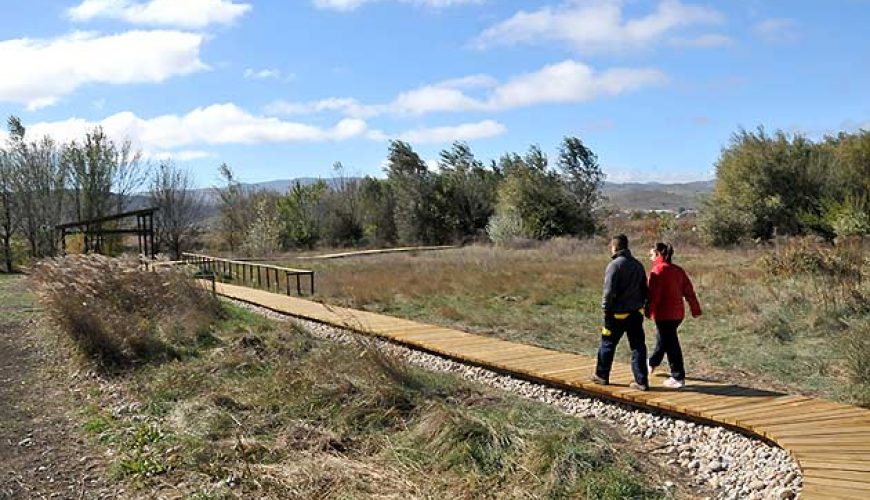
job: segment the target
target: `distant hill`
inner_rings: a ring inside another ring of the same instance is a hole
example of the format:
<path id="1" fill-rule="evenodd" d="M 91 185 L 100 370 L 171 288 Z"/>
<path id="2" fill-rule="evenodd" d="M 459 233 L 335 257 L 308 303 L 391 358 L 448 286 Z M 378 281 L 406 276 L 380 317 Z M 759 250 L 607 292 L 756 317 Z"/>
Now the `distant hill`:
<path id="1" fill-rule="evenodd" d="M 663 210 L 696 209 L 700 208 L 703 198 L 711 193 L 714 185 L 714 180 L 685 183 L 674 183 L 670 184 L 651 182 L 653 183 L 605 183 L 604 192 L 608 199 L 608 204 L 614 208 L 626 210 Z"/>

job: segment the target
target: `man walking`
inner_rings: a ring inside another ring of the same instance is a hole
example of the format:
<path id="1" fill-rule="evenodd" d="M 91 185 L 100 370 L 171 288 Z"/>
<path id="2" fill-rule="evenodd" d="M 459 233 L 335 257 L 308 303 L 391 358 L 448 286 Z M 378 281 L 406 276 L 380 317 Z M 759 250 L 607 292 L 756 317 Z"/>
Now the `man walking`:
<path id="1" fill-rule="evenodd" d="M 643 327 L 644 310 L 648 297 L 648 292 L 646 275 L 643 265 L 630 253 L 627 236 L 621 234 L 612 238 L 610 245 L 612 260 L 606 268 L 603 297 L 604 325 L 597 360 L 596 374 L 591 378 L 592 382 L 605 385 L 609 383 L 609 377 L 616 348 L 623 334 L 627 334 L 629 344 L 632 351 L 632 369 L 635 381 L 630 384 L 631 388 L 642 391 L 648 390 L 648 372 L 646 360 L 647 352 Z"/>

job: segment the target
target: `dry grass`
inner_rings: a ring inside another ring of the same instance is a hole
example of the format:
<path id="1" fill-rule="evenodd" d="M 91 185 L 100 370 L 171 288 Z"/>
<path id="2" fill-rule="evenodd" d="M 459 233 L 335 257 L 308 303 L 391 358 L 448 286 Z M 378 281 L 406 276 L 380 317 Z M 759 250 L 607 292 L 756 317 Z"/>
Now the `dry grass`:
<path id="1" fill-rule="evenodd" d="M 118 259 L 95 255 L 72 255 L 65 257 L 45 260 L 35 266 L 33 276 L 39 298 L 52 318 L 86 355 L 106 367 L 118 367 L 156 359 L 164 360 L 178 357 L 185 347 L 197 342 L 197 336 L 207 336 L 209 327 L 221 312 L 219 302 L 182 273 L 170 268 L 161 268 L 151 271 L 142 269 L 135 258 Z"/>
<path id="2" fill-rule="evenodd" d="M 529 403 L 452 377 L 415 369 L 367 344 L 345 347 L 316 339 L 297 327 L 273 323 L 231 307 L 226 318 L 218 325 L 216 345 L 201 348 L 199 355 L 129 373 L 122 383 L 143 406 L 143 415 L 119 415 L 92 407 L 89 428 L 119 457 L 118 478 L 146 492 L 170 483 L 177 494 L 192 498 L 590 498 L 658 497 L 634 463 L 617 450 L 627 446 L 619 437 L 597 428 L 595 423 L 569 417 L 545 405 Z"/>

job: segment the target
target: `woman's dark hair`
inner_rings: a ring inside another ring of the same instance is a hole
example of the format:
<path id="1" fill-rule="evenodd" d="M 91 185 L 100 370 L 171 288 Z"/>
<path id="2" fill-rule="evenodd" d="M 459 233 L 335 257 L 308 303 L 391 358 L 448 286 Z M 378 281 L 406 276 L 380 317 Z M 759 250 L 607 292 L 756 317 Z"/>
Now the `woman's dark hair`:
<path id="1" fill-rule="evenodd" d="M 665 262 L 671 263 L 674 252 L 674 249 L 672 245 L 667 243 L 661 242 L 657 242 L 654 247 L 655 251 L 664 258 Z"/>

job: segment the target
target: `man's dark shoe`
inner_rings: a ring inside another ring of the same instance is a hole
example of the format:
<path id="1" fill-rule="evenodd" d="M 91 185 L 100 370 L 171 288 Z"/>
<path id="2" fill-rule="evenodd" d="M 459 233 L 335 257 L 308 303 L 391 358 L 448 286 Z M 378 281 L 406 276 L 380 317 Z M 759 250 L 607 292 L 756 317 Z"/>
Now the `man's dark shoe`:
<path id="1" fill-rule="evenodd" d="M 608 381 L 596 375 L 592 375 L 589 379 L 590 382 L 600 385 L 608 385 Z"/>
<path id="2" fill-rule="evenodd" d="M 629 388 L 640 391 L 644 391 L 644 392 L 648 390 L 648 385 L 642 385 L 635 382 L 633 382 L 629 384 Z"/>

